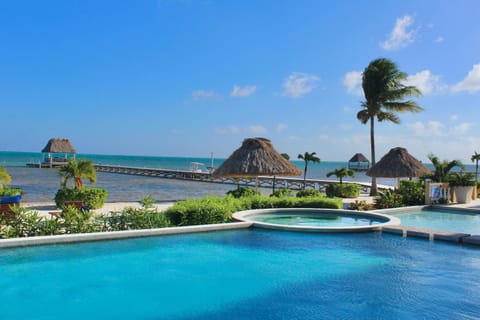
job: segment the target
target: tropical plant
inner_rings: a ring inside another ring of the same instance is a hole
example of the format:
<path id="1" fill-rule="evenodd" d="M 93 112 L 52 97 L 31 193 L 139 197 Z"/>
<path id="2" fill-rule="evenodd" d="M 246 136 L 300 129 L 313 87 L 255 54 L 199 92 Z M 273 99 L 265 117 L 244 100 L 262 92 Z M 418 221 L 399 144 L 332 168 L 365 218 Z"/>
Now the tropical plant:
<path id="1" fill-rule="evenodd" d="M 96 173 L 94 165 L 91 160 L 81 159 L 80 160 L 70 159 L 67 165 L 59 169 L 59 174 L 61 177 L 61 187 L 66 188 L 67 184 L 70 179 L 74 179 L 75 188 L 82 189 L 84 185 L 82 179 L 88 179 L 90 183 L 95 184 L 96 182 Z"/>
<path id="2" fill-rule="evenodd" d="M 401 112 L 419 112 L 423 110 L 416 102 L 410 100 L 402 101 L 402 99 L 411 96 L 421 96 L 420 90 L 414 86 L 407 86 L 403 84 L 407 77 L 406 73 L 400 71 L 394 62 L 384 58 L 380 58 L 372 61 L 364 70 L 362 78 L 362 86 L 365 97 L 365 101 L 361 103 L 362 109 L 357 114 L 357 119 L 363 124 L 370 123 L 371 164 L 375 166 L 375 149 L 374 128 L 375 118 L 379 122 L 388 121 L 397 124 L 401 122 L 396 113 Z M 377 187 L 376 178 L 372 176 L 371 195 L 376 195 L 377 191 Z"/>
<path id="3" fill-rule="evenodd" d="M 480 154 L 475 151 L 475 152 L 471 157 L 471 161 L 474 162 L 475 162 L 475 181 L 478 182 L 478 163 L 480 159 Z"/>
<path id="4" fill-rule="evenodd" d="M 289 160 L 290 160 L 290 156 L 286 153 L 281 153 L 281 155 L 284 159 Z"/>
<path id="5" fill-rule="evenodd" d="M 355 173 L 353 170 L 342 167 L 343 168 L 333 170 L 333 171 L 327 173 L 326 176 L 329 177 L 333 175 L 335 175 L 339 179 L 341 185 L 343 182 L 343 178 L 347 176 L 352 177 L 356 176 L 355 175 Z"/>
<path id="6" fill-rule="evenodd" d="M 318 190 L 314 189 L 304 189 L 297 192 L 296 196 L 297 198 L 310 197 L 321 197 L 325 196 Z"/>
<path id="7" fill-rule="evenodd" d="M 303 186 L 304 190 L 306 186 L 306 176 L 308 167 L 308 163 L 311 162 L 316 163 L 320 163 L 320 158 L 316 156 L 316 152 L 308 153 L 310 152 L 304 152 L 303 156 L 302 154 L 298 154 L 297 158 L 302 160 L 305 162 L 304 171 L 304 182 Z"/>
<path id="8" fill-rule="evenodd" d="M 455 172 L 449 174 L 448 181 L 451 187 L 452 186 L 474 186 L 476 182 L 475 183 L 474 175 L 473 173 Z"/>
<path id="9" fill-rule="evenodd" d="M 5 167 L 1 166 L 0 167 L 0 191 L 2 191 L 5 184 L 7 184 L 11 182 L 11 177 L 8 173 Z"/>
<path id="10" fill-rule="evenodd" d="M 454 167 L 459 167 L 463 169 L 463 164 L 458 160 L 454 160 L 450 161 L 446 160 L 440 161 L 438 157 L 432 154 L 429 154 L 428 157 L 434 167 L 433 173 L 422 176 L 422 178 L 430 179 L 434 182 L 449 182 L 449 178 L 450 172 Z"/>
<path id="11" fill-rule="evenodd" d="M 356 198 L 360 196 L 361 186 L 358 184 L 349 183 L 345 184 L 339 184 L 335 183 L 333 184 L 329 184 L 326 188 L 325 190 L 327 197 L 331 197 L 352 198 Z"/>

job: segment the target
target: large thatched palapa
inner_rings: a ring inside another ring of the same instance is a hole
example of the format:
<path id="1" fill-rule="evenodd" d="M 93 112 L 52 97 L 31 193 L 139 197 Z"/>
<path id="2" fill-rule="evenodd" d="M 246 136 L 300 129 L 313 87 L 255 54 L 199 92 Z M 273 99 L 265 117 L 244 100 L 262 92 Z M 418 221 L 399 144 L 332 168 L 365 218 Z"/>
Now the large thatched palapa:
<path id="1" fill-rule="evenodd" d="M 238 149 L 217 169 L 213 173 L 213 177 L 233 177 L 237 178 L 246 177 L 271 176 L 298 176 L 302 174 L 302 171 L 278 153 L 273 147 L 270 140 L 263 138 L 248 138 L 243 141 L 242 146 Z"/>
<path id="2" fill-rule="evenodd" d="M 44 153 L 57 153 L 72 154 L 76 154 L 76 150 L 75 149 L 72 145 L 69 139 L 65 139 L 53 138 L 48 141 L 47 145 L 43 148 L 41 152 Z"/>
<path id="3" fill-rule="evenodd" d="M 426 167 L 418 160 L 409 154 L 405 148 L 397 147 L 390 150 L 385 156 L 366 172 L 366 175 L 372 177 L 395 178 L 406 178 L 418 177 L 426 173 L 430 173 L 430 170 Z"/>

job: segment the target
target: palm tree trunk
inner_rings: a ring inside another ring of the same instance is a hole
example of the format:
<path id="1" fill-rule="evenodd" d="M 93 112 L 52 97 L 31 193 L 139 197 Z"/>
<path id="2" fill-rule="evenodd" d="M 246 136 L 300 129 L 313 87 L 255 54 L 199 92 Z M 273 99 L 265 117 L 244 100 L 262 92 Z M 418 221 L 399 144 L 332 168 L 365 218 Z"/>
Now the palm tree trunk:
<path id="1" fill-rule="evenodd" d="M 308 163 L 309 162 L 305 161 L 304 176 L 304 180 L 303 189 L 307 188 L 306 187 L 306 178 Z"/>
<path id="2" fill-rule="evenodd" d="M 475 177 L 475 181 L 478 181 L 478 158 L 476 161 L 476 170 Z"/>
<path id="3" fill-rule="evenodd" d="M 372 116 L 370 119 L 370 131 L 371 151 L 371 161 L 372 167 L 376 164 L 375 158 L 375 149 L 374 130 L 374 124 L 375 118 Z M 376 196 L 377 194 L 377 186 L 376 177 L 372 177 L 371 186 L 370 196 Z"/>

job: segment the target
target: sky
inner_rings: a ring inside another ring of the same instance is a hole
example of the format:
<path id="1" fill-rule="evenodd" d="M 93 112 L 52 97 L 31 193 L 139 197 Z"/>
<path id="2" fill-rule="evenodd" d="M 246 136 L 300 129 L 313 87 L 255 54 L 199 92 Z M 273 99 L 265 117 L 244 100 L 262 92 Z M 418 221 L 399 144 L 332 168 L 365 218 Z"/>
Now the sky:
<path id="1" fill-rule="evenodd" d="M 228 157 L 248 137 L 264 137 L 270 139 L 277 150 L 294 158 L 300 153 L 315 152 L 324 161 L 346 161 L 359 151 L 370 158 L 369 125 L 362 125 L 355 117 L 364 99 L 361 87 L 362 72 L 373 59 L 386 58 L 395 62 L 400 70 L 409 74 L 405 84 L 417 86 L 424 95 L 414 100 L 425 110 L 420 113 L 401 113 L 401 124 L 375 123 L 377 160 L 392 148 L 402 146 L 423 162 L 431 152 L 442 159 L 458 159 L 468 163 L 474 151 L 480 151 L 480 2 L 476 0 L 370 1 L 276 0 L 237 1 L 211 0 L 104 1 L 100 0 L 58 1 L 19 1 L 0 1 L 0 87 L 1 151 L 40 151 L 51 137 L 69 138 L 79 153 L 200 157 Z"/>

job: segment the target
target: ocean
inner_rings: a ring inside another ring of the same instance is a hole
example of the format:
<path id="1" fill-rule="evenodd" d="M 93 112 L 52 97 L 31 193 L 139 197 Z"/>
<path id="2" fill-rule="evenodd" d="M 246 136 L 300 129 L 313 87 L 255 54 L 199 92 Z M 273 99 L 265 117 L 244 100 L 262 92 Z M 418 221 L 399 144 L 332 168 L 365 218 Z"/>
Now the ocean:
<path id="1" fill-rule="evenodd" d="M 208 195 L 216 195 L 223 196 L 228 191 L 236 188 L 236 186 L 211 183 L 198 182 L 150 177 L 124 175 L 98 172 L 96 187 L 108 189 L 108 202 L 132 201 L 138 201 L 146 195 L 151 195 L 156 201 L 174 201 L 189 198 L 196 198 Z M 60 178 L 58 174 L 58 169 L 42 169 L 25 167 L 27 163 L 40 163 L 43 154 L 36 152 L 12 152 L 0 151 L 0 165 L 5 166 L 12 178 L 10 185 L 16 187 L 21 187 L 24 192 L 22 202 L 52 202 L 56 192 L 60 187 Z M 132 166 L 136 167 L 189 170 L 191 161 L 205 164 L 199 168 L 207 171 L 206 167 L 211 165 L 211 158 L 164 157 L 146 156 L 104 155 L 92 154 L 77 154 L 75 158 L 92 160 L 95 164 Z M 307 179 L 335 179 L 335 177 L 327 178 L 326 174 L 334 169 L 347 166 L 347 162 L 336 162 L 309 163 L 307 174 Z M 364 172 L 356 172 L 355 178 L 345 178 L 344 181 L 370 182 L 371 178 L 366 176 Z M 379 184 L 394 186 L 397 179 L 378 179 Z M 305 162 L 291 159 L 293 163 L 303 171 Z M 213 159 L 213 165 L 216 169 L 225 159 Z M 466 171 L 474 171 L 474 166 L 468 166 Z M 269 190 L 262 190 L 268 194 Z"/>

